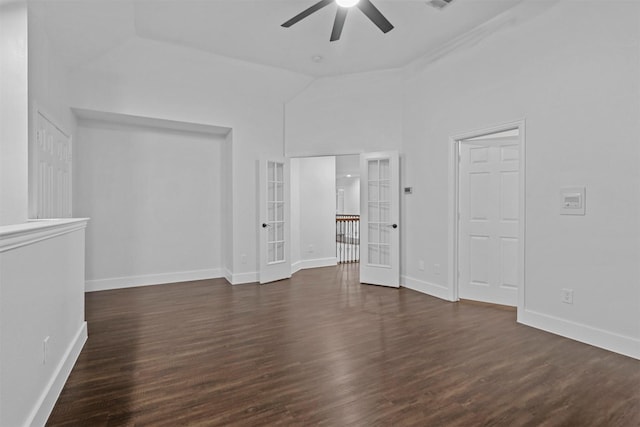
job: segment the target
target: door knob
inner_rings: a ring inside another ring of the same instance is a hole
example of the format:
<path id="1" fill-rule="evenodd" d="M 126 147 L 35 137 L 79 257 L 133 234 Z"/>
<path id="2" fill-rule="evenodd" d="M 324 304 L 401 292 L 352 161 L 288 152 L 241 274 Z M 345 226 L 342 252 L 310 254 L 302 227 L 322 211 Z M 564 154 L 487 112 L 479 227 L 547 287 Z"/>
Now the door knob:
<path id="1" fill-rule="evenodd" d="M 398 226 L 397 224 L 392 224 L 392 228 L 396 229 Z"/>
<path id="2" fill-rule="evenodd" d="M 266 228 L 270 226 L 269 224 L 263 223 L 262 226 L 264 228 Z"/>

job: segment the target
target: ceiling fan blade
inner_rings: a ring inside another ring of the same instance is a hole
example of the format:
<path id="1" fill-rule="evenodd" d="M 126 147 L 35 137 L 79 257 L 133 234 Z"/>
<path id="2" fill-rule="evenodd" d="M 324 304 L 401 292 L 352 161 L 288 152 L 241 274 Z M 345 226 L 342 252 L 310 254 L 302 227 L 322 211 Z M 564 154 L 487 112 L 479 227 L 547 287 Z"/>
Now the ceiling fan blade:
<path id="1" fill-rule="evenodd" d="M 347 14 L 348 9 L 344 7 L 338 7 L 335 18 L 330 40 L 332 42 L 340 39 L 341 34 L 343 29 Z"/>
<path id="2" fill-rule="evenodd" d="M 386 33 L 395 28 L 371 2 L 370 0 L 360 0 L 356 6 L 384 33 Z"/>
<path id="3" fill-rule="evenodd" d="M 325 7 L 334 2 L 334 0 L 321 0 L 307 9 L 292 18 L 281 25 L 283 27 L 287 28 L 307 17 L 313 13 Z"/>

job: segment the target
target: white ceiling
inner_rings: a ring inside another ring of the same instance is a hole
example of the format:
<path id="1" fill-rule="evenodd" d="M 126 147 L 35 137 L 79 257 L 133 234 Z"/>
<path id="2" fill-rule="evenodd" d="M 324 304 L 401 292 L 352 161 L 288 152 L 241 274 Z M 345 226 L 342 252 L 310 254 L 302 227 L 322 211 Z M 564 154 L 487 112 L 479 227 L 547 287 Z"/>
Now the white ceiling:
<path id="1" fill-rule="evenodd" d="M 285 69 L 317 77 L 401 67 L 415 59 L 436 51 L 444 44 L 464 34 L 514 6 L 522 0 L 456 0 L 444 10 L 435 9 L 422 0 L 372 0 L 378 8 L 396 28 L 385 35 L 356 8 L 349 10 L 341 40 L 328 42 L 337 5 L 329 5 L 289 28 L 280 27 L 282 23 L 313 4 L 318 0 L 37 0 L 29 2 L 55 48 L 69 66 L 81 66 L 134 37 L 139 37 L 177 44 L 215 54 Z M 319 63 L 312 60 L 314 56 L 323 57 Z"/>

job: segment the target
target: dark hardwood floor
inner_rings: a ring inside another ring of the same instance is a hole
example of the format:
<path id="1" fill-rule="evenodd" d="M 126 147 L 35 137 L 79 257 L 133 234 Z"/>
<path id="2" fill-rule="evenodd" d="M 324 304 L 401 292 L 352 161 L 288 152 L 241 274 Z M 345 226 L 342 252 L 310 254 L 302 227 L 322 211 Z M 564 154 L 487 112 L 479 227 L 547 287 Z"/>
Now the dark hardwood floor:
<path id="1" fill-rule="evenodd" d="M 91 293 L 86 295 L 86 312 L 90 336 L 48 421 L 49 426 L 226 426 L 230 425 L 431 426 L 640 426 L 640 361 L 517 324 L 513 311 L 485 305 L 446 302 L 406 289 L 399 290 L 357 284 L 357 264 L 301 271 L 291 279 L 267 285 L 229 285 L 222 279 Z"/>

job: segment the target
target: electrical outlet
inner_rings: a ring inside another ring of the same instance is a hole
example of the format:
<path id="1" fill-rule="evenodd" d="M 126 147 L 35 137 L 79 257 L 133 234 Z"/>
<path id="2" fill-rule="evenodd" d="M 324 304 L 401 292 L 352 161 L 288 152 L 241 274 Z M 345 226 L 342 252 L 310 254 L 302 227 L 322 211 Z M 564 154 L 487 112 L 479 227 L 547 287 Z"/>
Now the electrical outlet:
<path id="1" fill-rule="evenodd" d="M 242 264 L 246 264 L 247 262 L 247 255 L 245 254 L 241 254 L 241 262 Z"/>
<path id="2" fill-rule="evenodd" d="M 423 271 L 425 270 L 425 264 L 423 260 L 419 260 L 418 263 L 418 270 Z"/>
<path id="3" fill-rule="evenodd" d="M 563 288 L 561 292 L 561 298 L 563 303 L 569 304 L 573 304 L 573 289 Z"/>
<path id="4" fill-rule="evenodd" d="M 434 275 L 440 275 L 441 271 L 440 266 L 440 264 L 434 264 L 433 267 L 433 271 Z"/>
<path id="5" fill-rule="evenodd" d="M 310 253 L 313 253 L 314 251 L 314 245 L 310 244 L 309 246 L 308 244 L 308 251 L 306 252 Z"/>
<path id="6" fill-rule="evenodd" d="M 48 345 L 50 337 L 48 335 L 43 341 L 43 365 L 46 364 L 47 360 L 48 352 Z"/>

